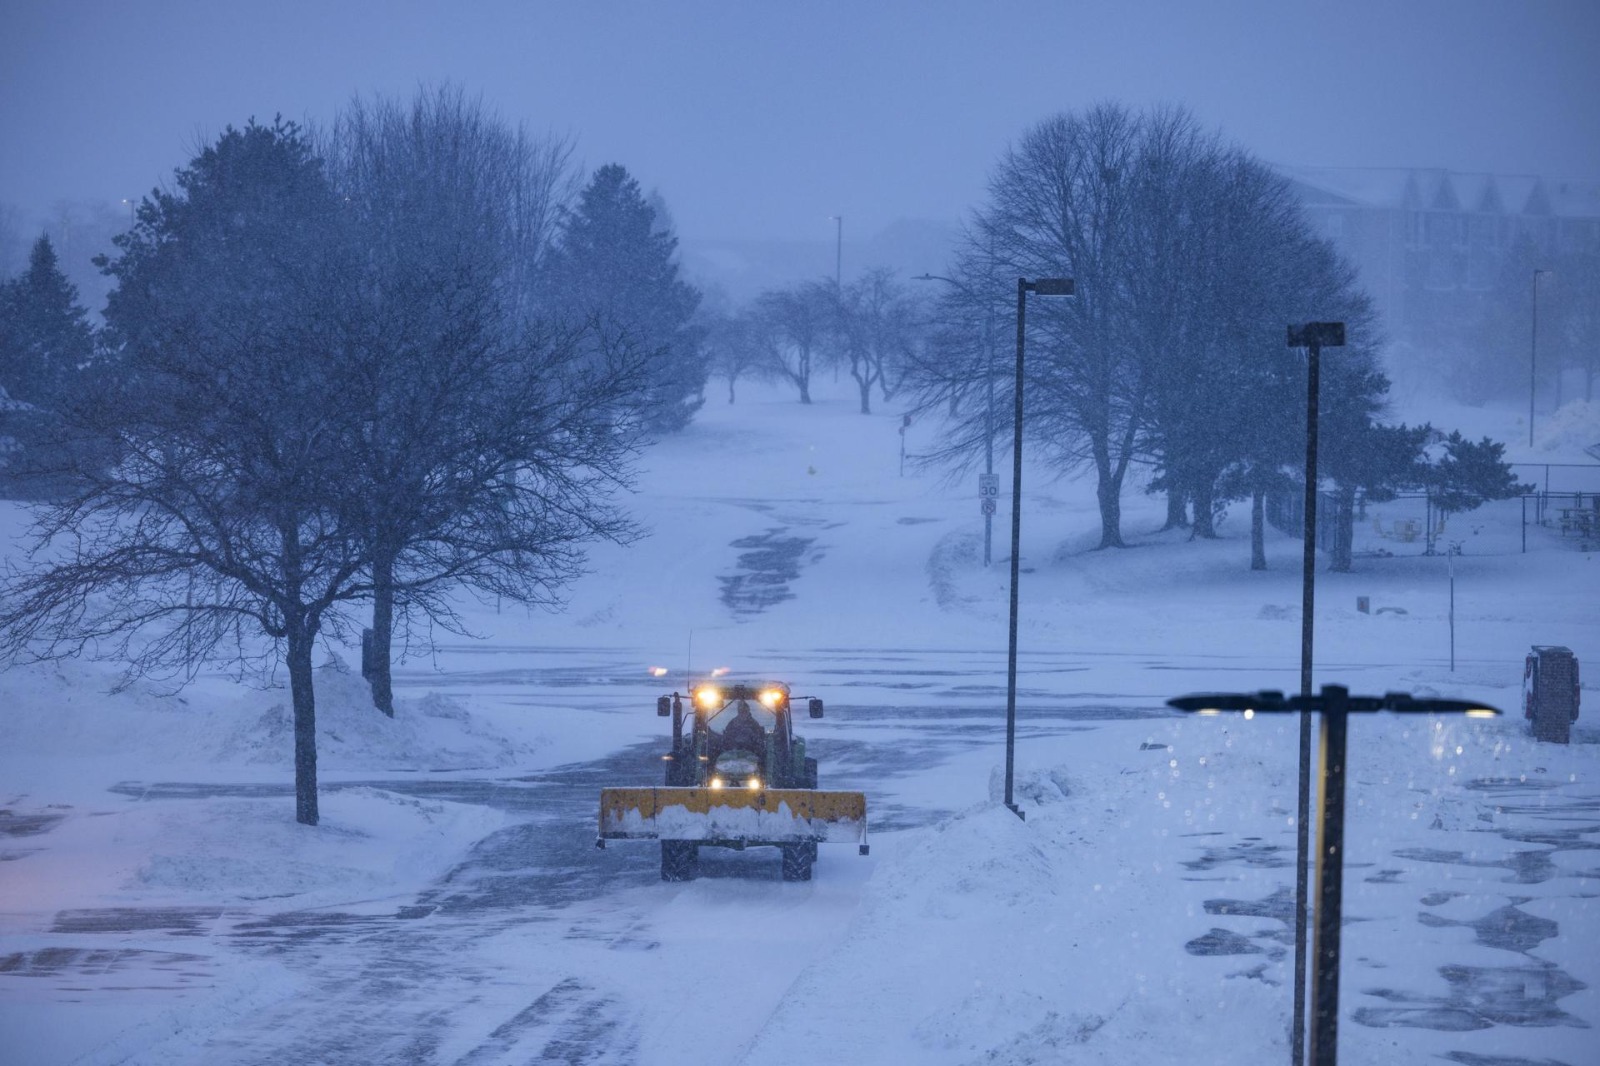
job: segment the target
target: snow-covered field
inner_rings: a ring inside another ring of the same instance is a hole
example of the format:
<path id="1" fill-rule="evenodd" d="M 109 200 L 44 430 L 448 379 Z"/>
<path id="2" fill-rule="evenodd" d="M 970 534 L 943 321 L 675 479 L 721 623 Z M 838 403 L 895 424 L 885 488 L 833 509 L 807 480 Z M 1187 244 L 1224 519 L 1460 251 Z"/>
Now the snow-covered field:
<path id="1" fill-rule="evenodd" d="M 1271 535 L 1268 572 L 1249 572 L 1247 514 L 1236 507 L 1214 543 L 1159 533 L 1160 501 L 1129 493 L 1126 552 L 1097 552 L 1092 485 L 1030 472 L 1025 494 L 1017 790 L 1026 822 L 999 806 L 1005 676 L 1007 507 L 996 517 L 994 566 L 985 569 L 975 488 L 899 466 L 898 413 L 858 416 L 845 381 L 805 409 L 777 390 L 744 385 L 733 408 L 715 395 L 691 429 L 650 451 L 633 508 L 654 534 L 631 549 L 600 548 L 562 615 L 484 604 L 471 611 L 481 641 L 454 640 L 400 669 L 395 722 L 367 707 L 351 648 L 326 648 L 318 678 L 323 825 L 294 825 L 286 692 L 207 676 L 177 695 L 149 685 L 108 696 L 111 667 L 76 663 L 0 672 L 0 1062 L 53 1063 L 1218 1063 L 1287 1061 L 1297 724 L 1285 716 L 1184 718 L 1162 704 L 1181 692 L 1298 687 L 1300 542 Z M 1447 562 L 1391 532 L 1421 508 L 1384 504 L 1359 525 L 1355 573 L 1318 575 L 1316 678 L 1368 694 L 1396 689 L 1485 700 L 1514 713 L 1496 721 L 1376 715 L 1352 723 L 1340 1044 L 1346 1062 L 1589 1063 L 1600 1061 L 1600 734 L 1592 694 L 1570 747 L 1533 743 L 1516 708 L 1527 646 L 1565 643 L 1588 665 L 1600 658 L 1600 559 L 1551 528 L 1523 528 L 1515 501 L 1454 518 L 1456 662 L 1451 670 Z M 870 857 L 826 845 L 812 883 L 781 883 L 770 851 L 709 857 L 699 882 L 663 885 L 648 844 L 592 849 L 596 789 L 654 782 L 662 733 L 652 697 L 714 667 L 786 679 L 830 708 L 806 729 L 827 786 L 865 789 L 875 827 Z M 1507 441 L 1513 460 L 1578 463 L 1600 435 L 1600 414 L 1577 404 L 1548 421 L 1534 450 L 1513 413 L 1437 409 L 1419 389 L 1397 415 Z M 914 456 L 934 427 L 914 424 L 905 439 Z M 12 540 L 23 517 L 4 504 L 0 529 Z"/>

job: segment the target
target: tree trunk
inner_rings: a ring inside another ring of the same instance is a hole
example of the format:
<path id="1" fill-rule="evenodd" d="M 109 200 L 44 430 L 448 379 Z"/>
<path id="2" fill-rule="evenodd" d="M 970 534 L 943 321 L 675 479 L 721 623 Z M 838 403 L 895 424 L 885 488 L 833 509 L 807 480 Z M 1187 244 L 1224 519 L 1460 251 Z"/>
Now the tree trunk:
<path id="1" fill-rule="evenodd" d="M 1167 489 L 1167 497 L 1166 501 L 1167 513 L 1163 531 L 1185 528 L 1189 525 L 1186 504 L 1186 497 L 1182 491 L 1175 488 Z"/>
<path id="2" fill-rule="evenodd" d="M 872 381 L 870 377 L 864 379 L 856 377 L 860 396 L 860 413 L 864 415 L 871 415 L 871 410 L 870 402 Z"/>
<path id="3" fill-rule="evenodd" d="M 1251 570 L 1267 570 L 1267 564 L 1264 547 L 1264 529 L 1265 523 L 1264 506 L 1265 494 L 1257 489 L 1252 495 L 1251 526 Z"/>
<path id="4" fill-rule="evenodd" d="M 375 706 L 387 716 L 394 718 L 391 668 L 394 604 L 393 576 L 394 560 L 387 552 L 376 552 L 373 563 L 374 592 L 371 651 L 368 677 Z"/>
<path id="5" fill-rule="evenodd" d="M 1098 447 L 1096 451 L 1097 483 L 1096 488 L 1097 498 L 1102 524 L 1102 539 L 1098 548 L 1125 547 L 1120 532 L 1120 479 L 1113 472 L 1108 453 Z"/>
<path id="6" fill-rule="evenodd" d="M 1193 497 L 1193 536 L 1208 539 L 1216 539 L 1215 522 L 1215 504 L 1213 483 L 1203 478 L 1196 479 Z"/>
<path id="7" fill-rule="evenodd" d="M 315 716 L 312 658 L 314 638 L 302 621 L 294 620 L 288 623 L 287 658 L 293 707 L 295 755 L 296 818 L 300 824 L 317 825 L 319 820 L 317 782 Z"/>
<path id="8" fill-rule="evenodd" d="M 728 403 L 731 405 L 735 404 L 735 393 L 736 375 L 730 374 L 728 378 Z"/>
<path id="9" fill-rule="evenodd" d="M 1335 572 L 1346 573 L 1351 571 L 1353 558 L 1353 526 L 1354 522 L 1353 491 L 1341 486 L 1335 498 L 1335 509 L 1330 571 Z"/>

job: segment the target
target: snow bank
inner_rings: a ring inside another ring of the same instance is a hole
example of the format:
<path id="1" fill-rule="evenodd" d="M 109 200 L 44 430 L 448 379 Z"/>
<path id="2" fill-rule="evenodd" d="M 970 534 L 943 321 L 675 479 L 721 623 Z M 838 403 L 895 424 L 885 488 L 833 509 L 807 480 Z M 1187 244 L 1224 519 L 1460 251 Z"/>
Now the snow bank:
<path id="1" fill-rule="evenodd" d="M 104 665 L 70 661 L 10 669 L 0 674 L 0 727 L 12 741 L 0 764 L 13 788 L 24 782 L 42 783 L 29 767 L 66 759 L 79 768 L 105 762 L 113 774 L 197 772 L 207 780 L 251 767 L 291 770 L 293 761 L 293 716 L 288 692 L 281 686 L 264 689 L 242 686 L 217 676 L 204 677 L 176 694 L 144 682 L 114 694 L 115 674 Z M 332 655 L 315 673 L 319 768 L 325 771 L 444 770 L 504 767 L 533 750 L 540 741 L 528 735 L 509 736 L 475 717 L 459 702 L 434 693 L 397 701 L 397 715 L 391 720 L 373 708 L 367 683 L 341 659 Z M 44 779 L 61 784 L 56 767 Z"/>
<path id="2" fill-rule="evenodd" d="M 503 815 L 481 807 L 421 800 L 380 789 L 357 787 L 325 791 L 320 800 L 321 824 L 312 828 L 295 823 L 292 799 L 282 796 L 258 799 L 220 797 L 140 802 L 137 796 L 89 809 L 59 806 L 52 809 L 65 817 L 49 832 L 48 847 L 20 862 L 0 863 L 0 892 L 9 910 L 49 916 L 62 911 L 93 907 L 225 905 L 262 901 L 299 908 L 408 898 L 457 862 L 465 842 L 479 839 L 503 824 Z"/>

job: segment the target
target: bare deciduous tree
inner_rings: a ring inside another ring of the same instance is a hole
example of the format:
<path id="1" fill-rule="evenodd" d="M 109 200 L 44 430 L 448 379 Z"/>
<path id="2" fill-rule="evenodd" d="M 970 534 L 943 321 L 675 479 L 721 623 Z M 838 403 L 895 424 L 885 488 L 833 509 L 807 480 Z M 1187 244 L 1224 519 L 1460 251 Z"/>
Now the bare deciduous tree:
<path id="1" fill-rule="evenodd" d="M 876 385 L 886 401 L 894 394 L 894 384 L 915 355 L 921 323 L 908 296 L 889 270 L 875 268 L 834 296 L 836 303 L 830 346 L 831 361 L 847 370 L 857 387 L 861 414 L 871 414 L 871 389 Z"/>
<path id="2" fill-rule="evenodd" d="M 359 296 L 345 314 L 346 372 L 358 386 L 349 473 L 339 506 L 364 543 L 373 585 L 373 640 L 367 665 L 377 707 L 393 715 L 390 668 L 395 620 L 420 615 L 451 628 L 457 623 L 447 590 L 462 585 L 525 603 L 555 603 L 560 588 L 580 572 L 584 540 L 630 538 L 634 529 L 606 498 L 626 481 L 627 462 L 637 445 L 637 404 L 644 358 L 581 324 L 561 329 L 535 324 L 540 259 L 554 235 L 559 195 L 570 186 L 565 143 L 535 140 L 505 125 L 453 88 L 423 91 L 407 106 L 391 101 L 356 101 L 342 114 L 325 141 L 333 177 L 345 207 L 345 232 L 359 250 Z"/>
<path id="3" fill-rule="evenodd" d="M 757 298 L 755 310 L 761 324 L 760 336 L 764 364 L 773 376 L 787 381 L 796 386 L 801 404 L 811 404 L 810 385 L 816 365 L 823 356 L 826 343 L 834 322 L 835 304 L 831 294 L 831 283 L 810 282 L 791 289 L 768 291 Z"/>

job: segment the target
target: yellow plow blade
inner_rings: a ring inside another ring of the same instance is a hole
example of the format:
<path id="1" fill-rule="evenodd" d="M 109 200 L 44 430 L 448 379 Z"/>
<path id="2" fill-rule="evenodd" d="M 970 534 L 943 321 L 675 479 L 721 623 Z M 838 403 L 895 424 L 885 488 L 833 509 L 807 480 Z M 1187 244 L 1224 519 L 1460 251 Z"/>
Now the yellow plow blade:
<path id="1" fill-rule="evenodd" d="M 651 839 L 757 843 L 824 842 L 853 842 L 866 846 L 866 803 L 864 793 L 799 789 L 715 789 L 690 787 L 603 788 L 600 798 L 599 839 Z"/>

